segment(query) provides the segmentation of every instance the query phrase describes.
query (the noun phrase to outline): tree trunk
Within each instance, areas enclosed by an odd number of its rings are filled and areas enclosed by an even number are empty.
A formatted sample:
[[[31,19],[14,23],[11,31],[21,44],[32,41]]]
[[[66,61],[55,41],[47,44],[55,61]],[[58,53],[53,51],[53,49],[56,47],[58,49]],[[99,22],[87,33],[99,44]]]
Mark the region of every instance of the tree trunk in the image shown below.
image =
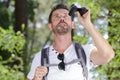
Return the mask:
[[[27,4],[28,6],[27,1],[28,0],[15,0],[15,24],[14,28],[15,32],[20,31],[25,35],[26,41],[27,41],[28,38],[27,33],[27,26],[28,14],[27,16],[28,12],[27,14],[28,11]],[[28,63],[27,65],[28,60],[28,56],[27,49],[28,43],[26,42],[25,46],[23,52],[24,54],[25,52],[24,56],[21,54],[23,57],[22,56],[23,60],[24,64],[23,63],[25,77],[26,77],[27,71],[27,67]]]
[[[22,31],[23,33],[26,29],[27,25],[27,0],[15,0],[15,25],[14,29],[17,33],[17,31]],[[25,26],[24,30],[23,28],[22,30],[22,24],[26,25]]]

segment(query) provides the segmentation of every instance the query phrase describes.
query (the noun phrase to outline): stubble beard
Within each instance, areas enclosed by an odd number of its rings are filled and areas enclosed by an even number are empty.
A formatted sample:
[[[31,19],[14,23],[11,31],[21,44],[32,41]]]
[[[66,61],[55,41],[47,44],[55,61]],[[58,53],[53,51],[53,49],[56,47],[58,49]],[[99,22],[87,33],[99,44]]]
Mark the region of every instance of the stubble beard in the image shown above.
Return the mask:
[[[70,29],[70,26],[66,23],[63,24],[65,25],[59,25],[61,24],[56,25],[53,29],[53,31],[55,34],[64,35],[68,33]]]

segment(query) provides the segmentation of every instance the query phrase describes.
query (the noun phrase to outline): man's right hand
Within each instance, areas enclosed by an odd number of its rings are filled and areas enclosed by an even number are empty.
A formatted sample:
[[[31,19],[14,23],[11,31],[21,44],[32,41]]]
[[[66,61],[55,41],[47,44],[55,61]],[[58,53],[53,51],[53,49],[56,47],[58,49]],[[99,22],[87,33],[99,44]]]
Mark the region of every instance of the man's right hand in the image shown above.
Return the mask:
[[[43,78],[47,73],[48,72],[47,67],[43,66],[38,66],[35,71],[34,79],[32,80],[42,80]]]

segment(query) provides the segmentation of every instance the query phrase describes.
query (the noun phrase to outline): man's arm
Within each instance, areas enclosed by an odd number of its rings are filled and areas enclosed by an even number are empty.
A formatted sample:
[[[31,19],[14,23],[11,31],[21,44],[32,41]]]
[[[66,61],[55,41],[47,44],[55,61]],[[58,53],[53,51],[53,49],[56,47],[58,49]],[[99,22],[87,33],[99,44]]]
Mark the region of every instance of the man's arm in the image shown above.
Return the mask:
[[[104,64],[110,61],[114,56],[114,52],[112,48],[109,44],[98,31],[94,28],[93,24],[89,25],[93,27],[89,29],[89,32],[92,37],[93,40],[97,49],[94,49],[91,53],[90,57],[93,63],[97,65]]]
[[[114,56],[114,52],[111,46],[110,45],[103,37],[95,28],[90,19],[90,11],[88,8],[88,12],[82,16],[79,15],[79,13],[77,13],[79,19],[81,23],[89,33],[91,36],[95,44],[96,48],[97,49],[92,50],[90,57],[93,63],[97,65],[104,64],[110,61]]]

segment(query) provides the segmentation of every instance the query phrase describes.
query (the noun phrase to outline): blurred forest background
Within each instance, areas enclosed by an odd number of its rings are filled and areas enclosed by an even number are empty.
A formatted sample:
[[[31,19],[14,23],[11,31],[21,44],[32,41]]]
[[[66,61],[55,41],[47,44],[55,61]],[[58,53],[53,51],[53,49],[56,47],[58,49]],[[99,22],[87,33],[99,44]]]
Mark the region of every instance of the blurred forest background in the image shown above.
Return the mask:
[[[112,46],[116,54],[115,57],[110,63],[103,65],[91,70],[92,76],[91,80],[120,80],[120,29],[120,0],[0,0],[0,80],[25,80],[27,74],[30,68],[31,62],[33,58],[35,53],[40,52],[41,48],[52,44],[53,40],[52,33],[48,30],[47,25],[48,21],[48,16],[52,7],[57,4],[59,3],[63,3],[69,6],[74,3],[79,4],[77,5],[82,6],[89,7],[91,10],[92,21],[95,25],[95,26],[103,35]],[[77,20],[77,18],[73,19],[76,23],[75,25],[76,27],[73,38],[76,41],[80,42],[81,44],[92,43],[93,43],[91,38],[89,34],[84,29]]]

